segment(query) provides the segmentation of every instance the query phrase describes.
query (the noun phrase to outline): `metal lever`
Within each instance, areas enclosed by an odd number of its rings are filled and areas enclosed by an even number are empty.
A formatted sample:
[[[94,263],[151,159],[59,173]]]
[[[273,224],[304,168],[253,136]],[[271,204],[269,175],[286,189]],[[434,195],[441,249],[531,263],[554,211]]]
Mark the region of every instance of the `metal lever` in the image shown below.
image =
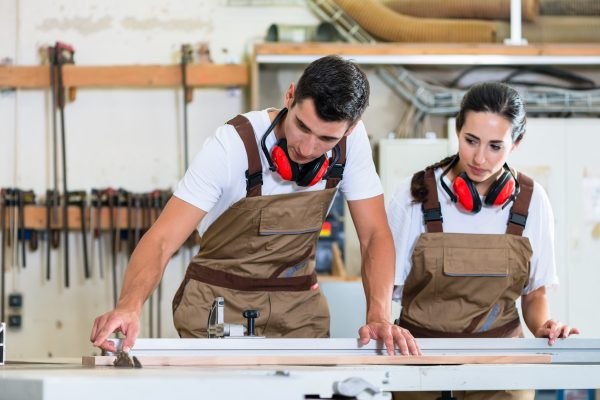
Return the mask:
[[[344,396],[351,397],[355,397],[366,392],[370,395],[380,394],[381,390],[377,387],[368,382],[362,378],[358,377],[351,377],[341,381],[334,382],[333,389],[334,393]]]
[[[254,320],[260,316],[260,312],[257,310],[245,310],[242,314],[247,320],[247,335],[250,336],[255,336],[254,332],[255,322]]]

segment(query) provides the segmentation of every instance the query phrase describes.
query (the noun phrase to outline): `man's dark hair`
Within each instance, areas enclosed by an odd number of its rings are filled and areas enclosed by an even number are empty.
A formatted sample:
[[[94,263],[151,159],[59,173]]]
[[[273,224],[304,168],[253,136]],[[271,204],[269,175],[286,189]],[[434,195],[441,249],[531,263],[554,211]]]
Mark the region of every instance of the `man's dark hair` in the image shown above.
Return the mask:
[[[348,121],[353,124],[360,118],[368,105],[370,91],[369,83],[365,74],[357,65],[338,56],[329,55],[312,62],[304,71],[298,82],[296,87],[292,106],[308,98],[313,100],[317,114],[323,121]]]

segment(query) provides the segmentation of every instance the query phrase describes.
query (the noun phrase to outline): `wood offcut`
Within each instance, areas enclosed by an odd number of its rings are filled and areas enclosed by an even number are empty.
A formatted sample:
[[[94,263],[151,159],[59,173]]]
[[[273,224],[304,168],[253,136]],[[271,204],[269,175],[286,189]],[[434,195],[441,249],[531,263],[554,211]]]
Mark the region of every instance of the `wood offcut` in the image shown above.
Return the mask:
[[[405,356],[347,356],[343,355],[337,356],[333,355],[315,356],[289,355],[277,356],[263,355],[241,356],[141,356],[137,357],[144,366],[243,366],[272,365],[304,366],[309,365],[318,366],[341,365],[444,365],[467,364],[545,364],[551,362],[551,356],[547,354],[531,355],[509,355],[459,355]],[[92,367],[101,366],[112,366],[115,360],[115,356],[85,356],[81,359],[83,365]]]

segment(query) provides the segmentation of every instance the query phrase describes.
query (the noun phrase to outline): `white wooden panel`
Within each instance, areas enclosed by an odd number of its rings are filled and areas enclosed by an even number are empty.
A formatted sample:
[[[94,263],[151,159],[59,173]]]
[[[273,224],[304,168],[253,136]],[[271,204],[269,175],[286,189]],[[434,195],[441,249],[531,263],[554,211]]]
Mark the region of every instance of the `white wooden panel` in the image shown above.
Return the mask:
[[[600,321],[598,317],[598,308],[600,304],[600,219],[591,212],[590,205],[586,205],[585,200],[595,200],[597,208],[600,197],[600,149],[600,119],[571,119],[565,125],[565,145],[567,169],[565,180],[566,187],[565,194],[566,240],[563,245],[566,255],[567,280],[562,284],[569,294],[568,309],[569,322],[582,330],[582,335],[588,337],[600,337]],[[587,182],[594,189],[597,197],[591,199],[590,192],[582,190]]]
[[[448,155],[448,140],[444,139],[384,139],[379,142],[379,169],[386,199],[389,201],[395,192],[398,185],[403,179],[411,176],[417,171],[423,169],[429,165],[438,161]]]

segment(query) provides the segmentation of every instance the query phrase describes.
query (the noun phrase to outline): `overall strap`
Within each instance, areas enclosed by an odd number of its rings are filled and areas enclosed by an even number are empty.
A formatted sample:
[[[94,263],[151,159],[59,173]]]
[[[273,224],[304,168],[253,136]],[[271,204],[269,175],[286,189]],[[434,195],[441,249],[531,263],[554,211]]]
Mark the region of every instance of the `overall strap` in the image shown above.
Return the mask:
[[[235,129],[242,140],[246,151],[248,160],[248,168],[245,173],[247,182],[246,187],[247,194],[246,197],[252,197],[261,196],[262,192],[262,186],[263,182],[262,175],[262,165],[256,140],[253,127],[248,119],[242,115],[237,115],[236,117],[228,121],[227,124],[232,125]]]
[[[437,191],[437,186],[433,167],[425,170],[424,177],[424,182],[428,192],[427,198],[422,204],[422,209],[427,232],[432,233],[436,233],[443,232],[443,224],[442,226],[443,219]]]
[[[522,236],[527,219],[529,207],[531,200],[534,184],[533,180],[529,177],[519,172],[517,177],[520,187],[520,191],[515,200],[510,212],[507,229],[506,233],[515,235]]]
[[[334,165],[330,166],[330,169],[327,175],[327,182],[326,187],[327,189],[336,187],[342,179],[345,166],[346,162],[346,142],[347,136],[344,136],[338,144],[340,153],[338,161]]]

